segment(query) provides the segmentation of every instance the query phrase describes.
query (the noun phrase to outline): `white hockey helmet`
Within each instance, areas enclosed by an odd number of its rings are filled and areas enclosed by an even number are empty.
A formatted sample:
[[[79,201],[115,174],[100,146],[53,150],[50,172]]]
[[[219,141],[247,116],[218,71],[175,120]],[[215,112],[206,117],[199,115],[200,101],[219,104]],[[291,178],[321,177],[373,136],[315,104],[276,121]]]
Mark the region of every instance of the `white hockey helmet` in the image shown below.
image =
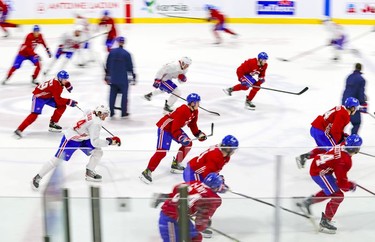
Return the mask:
[[[98,114],[100,112],[102,114],[109,114],[110,112],[109,108],[105,105],[100,105],[96,107],[94,111]]]
[[[193,63],[192,62],[191,58],[187,57],[182,57],[180,60],[180,62],[186,65],[190,65],[189,66]]]
[[[74,26],[74,31],[78,31],[82,32],[84,29],[85,28],[81,25],[78,24]]]

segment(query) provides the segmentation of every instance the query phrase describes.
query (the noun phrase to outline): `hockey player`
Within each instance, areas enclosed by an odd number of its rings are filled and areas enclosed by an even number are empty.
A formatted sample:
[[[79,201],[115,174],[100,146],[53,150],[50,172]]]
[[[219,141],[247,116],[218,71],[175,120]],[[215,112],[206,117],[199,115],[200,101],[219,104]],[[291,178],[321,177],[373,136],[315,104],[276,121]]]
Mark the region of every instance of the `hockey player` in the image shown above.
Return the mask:
[[[240,83],[232,87],[222,90],[228,95],[231,96],[232,92],[244,90],[248,90],[250,87],[254,86],[249,93],[246,98],[245,103],[245,108],[252,110],[255,110],[255,105],[251,102],[255,96],[260,89],[256,86],[261,86],[265,81],[265,75],[268,64],[267,65],[268,55],[264,52],[260,52],[257,58],[248,59],[238,67],[236,72],[238,79]],[[258,76],[258,80],[255,80],[254,76]]]
[[[199,130],[197,125],[199,104],[201,99],[199,95],[194,93],[192,93],[187,96],[187,104],[183,104],[173,112],[166,115],[159,120],[156,124],[158,127],[158,131],[157,150],[151,158],[146,169],[141,173],[140,179],[147,184],[152,183],[151,173],[155,170],[161,161],[166,155],[170,148],[172,140],[182,145],[181,146],[171,165],[171,173],[183,173],[184,169],[180,164],[189,152],[192,146],[192,142],[188,135],[181,129],[186,125],[189,127],[192,133],[199,141],[203,141],[207,139],[206,134]]]
[[[99,23],[99,27],[103,26],[109,31],[107,37],[106,42],[105,44],[108,52],[109,52],[113,45],[117,36],[117,32],[115,24],[114,19],[109,16],[109,11],[107,10],[106,9],[103,13],[103,17],[101,18]]]
[[[69,161],[74,152],[79,149],[88,156],[90,156],[89,162],[86,166],[86,180],[91,181],[96,181],[98,182],[102,180],[102,176],[96,173],[95,168],[100,161],[103,154],[102,147],[113,145],[121,146],[121,142],[120,138],[116,136],[109,137],[105,139],[100,139],[100,131],[102,128],[102,123],[109,115],[109,109],[104,105],[100,105],[91,112],[89,112],[72,127],[68,128],[64,133],[59,147],[55,155],[49,162],[45,163],[38,174],[33,178],[32,183],[33,189],[38,189],[41,179],[49,172],[56,167],[63,161]]]
[[[81,46],[81,44],[85,42],[82,38],[82,34],[83,28],[81,25],[75,25],[73,33],[68,32],[63,34],[60,39],[60,43],[56,52],[55,57],[51,62],[49,66],[45,72],[44,71],[44,76],[48,75],[49,71],[53,68],[53,66],[57,61],[60,57],[61,55],[65,55],[66,58],[61,65],[60,68],[63,69],[67,63],[72,57],[75,51],[79,49]]]
[[[40,84],[35,88],[33,92],[31,113],[26,118],[19,126],[14,132],[16,138],[22,138],[22,132],[37,119],[38,115],[40,115],[45,105],[47,105],[56,108],[53,114],[51,117],[49,127],[49,131],[54,132],[61,132],[62,127],[57,124],[61,117],[65,111],[67,105],[75,108],[77,101],[70,99],[62,98],[61,95],[64,86],[70,93],[73,88],[71,84],[68,80],[70,75],[64,70],[58,72],[56,77],[50,80]]]
[[[203,182],[196,181],[179,184],[174,187],[172,193],[168,194],[155,194],[154,208],[156,208],[161,202],[165,201],[162,206],[159,221],[159,229],[163,242],[177,241],[181,241],[178,221],[180,216],[178,212],[179,200],[179,187],[182,185],[188,185],[188,197],[193,199],[188,199],[188,204],[189,208],[188,215],[195,218],[195,223],[190,222],[189,230],[191,242],[201,242],[203,238],[201,232],[210,226],[210,217],[212,217],[219,206],[221,205],[222,201],[220,197],[216,193],[222,186],[223,182],[221,176],[216,173],[209,173]]]
[[[94,60],[94,58],[92,50],[90,50],[90,45],[89,40],[91,36],[90,31],[90,24],[88,18],[85,17],[82,13],[76,12],[75,15],[74,23],[74,27],[82,29],[82,31],[81,35],[83,40],[88,40],[82,43],[82,48],[77,49],[77,56],[79,60],[78,66],[83,67],[89,62]],[[76,27],[79,26],[81,27]]]
[[[359,108],[359,101],[355,98],[349,97],[345,100],[344,105],[337,106],[331,109],[322,115],[319,115],[311,124],[310,134],[314,139],[318,147],[309,152],[296,157],[297,166],[300,168],[303,168],[305,164],[307,159],[311,159],[318,155],[326,152],[334,146],[341,143],[348,135],[344,131],[345,126],[349,123],[351,115],[354,115]]]
[[[43,45],[50,59],[52,57],[51,53],[45,42],[41,33],[40,32],[40,28],[38,25],[34,25],[33,32],[29,33],[26,37],[25,42],[22,44],[14,62],[6,77],[1,84],[6,84],[6,83],[15,71],[20,68],[24,60],[30,60],[34,65],[36,67],[32,76],[32,84],[38,84],[36,79],[39,74],[41,68],[40,59],[39,55],[34,51],[38,44]]]
[[[362,144],[362,138],[356,134],[354,134],[347,137],[345,142],[345,146],[340,145],[336,146],[324,155],[319,155],[315,157],[310,167],[310,174],[313,180],[321,187],[321,191],[297,204],[303,211],[309,215],[312,215],[310,207],[313,204],[321,202],[325,200],[330,199],[326,206],[325,211],[322,215],[320,223],[320,232],[335,233],[337,229],[331,221],[334,216],[335,215],[340,204],[344,199],[344,192],[351,191],[355,191],[356,187],[356,183],[348,180],[347,174],[352,166],[352,156],[358,153]]]
[[[234,36],[237,36],[237,34],[232,31],[225,26],[225,17],[215,6],[207,4],[206,6],[205,4],[205,10],[208,11],[209,15],[208,21],[217,21],[214,26],[213,31],[214,37],[215,35],[216,40],[215,44],[220,44],[222,41],[218,31],[223,31]]]
[[[339,60],[341,56],[341,52],[343,51],[345,42],[347,41],[347,37],[342,26],[337,24],[330,20],[323,20],[322,22],[332,36],[330,40],[329,39],[329,44],[333,47],[334,55],[333,59],[331,60],[337,61]]]
[[[7,16],[9,12],[9,9],[7,5],[3,0],[0,0],[0,26],[5,33],[4,38],[5,36],[5,38],[9,36],[9,33],[7,29],[5,28],[14,28],[19,26],[16,24],[10,23],[5,20],[7,20]]]
[[[357,98],[361,106],[360,105],[359,111],[361,111],[354,114],[350,116],[350,121],[352,125],[351,134],[358,134],[358,131],[360,127],[361,121],[361,114],[359,112],[367,113],[367,98],[365,94],[365,88],[366,82],[364,78],[362,76],[362,66],[359,62],[355,64],[355,69],[352,74],[351,74],[347,77],[346,82],[345,88],[342,99],[342,103],[343,105],[348,97],[352,97]]]
[[[174,105],[178,98],[175,95],[181,96],[181,93],[176,84],[171,79],[177,79],[181,84],[187,81],[186,75],[188,68],[192,63],[192,60],[188,57],[182,57],[180,60],[173,62],[165,64],[156,74],[153,86],[155,90],[145,95],[144,94],[144,98],[149,101],[151,100],[152,96],[165,92],[172,95],[165,101],[164,110],[167,112],[171,112],[173,111],[171,107]]]

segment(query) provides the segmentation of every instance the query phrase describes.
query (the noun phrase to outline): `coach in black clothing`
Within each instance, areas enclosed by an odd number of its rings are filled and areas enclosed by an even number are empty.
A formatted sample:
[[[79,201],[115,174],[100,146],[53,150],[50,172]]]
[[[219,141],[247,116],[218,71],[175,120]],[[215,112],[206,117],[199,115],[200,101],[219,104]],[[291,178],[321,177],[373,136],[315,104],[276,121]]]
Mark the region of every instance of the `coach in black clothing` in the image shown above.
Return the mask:
[[[110,116],[114,116],[115,104],[116,98],[118,93],[122,93],[121,108],[121,116],[125,117],[129,115],[127,109],[128,99],[129,75],[131,78],[134,85],[137,78],[133,70],[133,64],[131,56],[129,52],[125,50],[123,46],[125,41],[124,37],[119,37],[116,39],[120,47],[111,50],[107,58],[106,65],[106,75],[105,80],[110,86],[110,96],[109,98]]]

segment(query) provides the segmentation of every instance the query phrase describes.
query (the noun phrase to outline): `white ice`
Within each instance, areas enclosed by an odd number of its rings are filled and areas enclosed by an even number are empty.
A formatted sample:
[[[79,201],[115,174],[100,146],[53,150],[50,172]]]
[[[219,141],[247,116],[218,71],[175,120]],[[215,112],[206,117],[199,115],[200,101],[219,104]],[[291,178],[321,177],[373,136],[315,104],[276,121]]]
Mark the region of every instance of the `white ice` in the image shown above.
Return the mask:
[[[225,135],[232,134],[240,140],[240,148],[223,170],[227,182],[233,190],[271,203],[275,202],[276,155],[281,155],[282,169],[280,188],[281,204],[285,208],[297,210],[291,197],[307,196],[319,190],[308,174],[308,168],[297,170],[294,157],[313,148],[315,144],[309,135],[310,123],[314,118],[340,103],[346,77],[351,73],[356,62],[362,62],[370,111],[374,111],[372,100],[375,96],[375,52],[374,48],[375,33],[371,33],[351,43],[348,48],[360,51],[355,53],[349,50],[342,54],[342,59],[336,63],[331,60],[334,52],[328,47],[290,62],[280,62],[276,57],[287,58],[328,43],[329,35],[321,25],[227,25],[240,35],[237,39],[222,34],[224,40],[221,45],[215,45],[211,30],[212,26],[207,24],[138,25],[118,25],[120,33],[126,37],[126,48],[132,53],[138,80],[137,85],[129,88],[129,118],[124,120],[119,118],[106,120],[105,127],[122,138],[122,146],[105,148],[103,158],[96,170],[103,175],[103,182],[99,184],[88,183],[84,179],[85,165],[89,159],[78,151],[69,162],[64,164],[64,186],[69,188],[71,200],[72,241],[92,241],[89,193],[89,186],[100,186],[102,199],[102,241],[161,241],[157,228],[159,209],[149,208],[150,198],[154,192],[169,192],[174,185],[182,181],[182,176],[169,173],[169,165],[179,146],[173,144],[172,149],[153,174],[154,182],[151,186],[142,183],[138,177],[147,164],[156,146],[156,121],[163,116],[162,108],[167,95],[162,94],[149,102],[141,97],[151,90],[155,72],[165,63],[187,55],[194,61],[187,74],[188,82],[179,86],[184,97],[193,92],[200,94],[202,98],[201,107],[221,113],[219,117],[200,110],[198,126],[207,133],[211,123],[215,124],[214,135],[204,142],[194,142],[193,148],[184,162],[197,155],[212,145],[219,143]],[[49,119],[54,109],[46,107],[35,123],[26,129],[22,140],[16,140],[11,134],[29,113],[33,87],[30,82],[34,67],[25,61],[22,68],[16,71],[7,85],[0,87],[0,147],[1,151],[0,168],[0,242],[43,241],[42,193],[31,191],[30,180],[55,153],[62,135],[47,132]],[[213,218],[213,227],[241,241],[375,241],[375,201],[373,196],[358,188],[355,193],[348,192],[335,217],[338,230],[337,235],[317,234],[307,219],[281,210],[281,236],[275,240],[274,229],[275,208],[230,193],[221,195],[224,201]],[[103,36],[92,41],[93,53],[96,60],[85,68],[77,67],[77,57],[67,67],[74,90],[71,94],[64,92],[63,96],[77,100],[81,108],[88,109],[102,103],[108,104],[108,88],[103,81],[103,64],[106,55]],[[300,96],[260,90],[254,100],[256,111],[244,110],[245,92],[236,92],[230,97],[226,96],[221,89],[237,84],[235,70],[244,60],[255,57],[261,51],[266,51],[269,56],[265,87],[297,92],[308,86],[309,90]],[[9,39],[0,39],[0,78],[5,77],[26,34],[31,31],[32,26],[25,25],[21,30],[13,30]],[[374,158],[356,154],[348,178],[375,192],[373,176],[375,171]],[[364,141],[362,151],[375,155],[374,119],[364,113],[360,134]],[[58,37],[72,26],[42,26],[41,30],[52,51],[56,50]],[[64,127],[71,125],[82,115],[80,109],[68,107],[59,123]],[[350,39],[370,30],[370,26],[344,26]],[[130,197],[130,211],[119,211],[117,197]],[[313,210],[317,223],[326,203],[314,205]],[[50,61],[42,47],[36,50],[41,56],[44,70]],[[231,241],[216,232],[213,238],[204,241]],[[42,191],[48,180],[48,176],[42,180]],[[109,135],[103,130],[103,138]]]

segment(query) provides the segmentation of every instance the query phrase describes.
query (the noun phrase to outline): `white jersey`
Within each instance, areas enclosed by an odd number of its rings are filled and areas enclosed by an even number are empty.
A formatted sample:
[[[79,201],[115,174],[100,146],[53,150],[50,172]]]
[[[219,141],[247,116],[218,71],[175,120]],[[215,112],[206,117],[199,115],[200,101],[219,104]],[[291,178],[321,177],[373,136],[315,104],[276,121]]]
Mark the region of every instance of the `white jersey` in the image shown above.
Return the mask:
[[[332,39],[336,40],[341,38],[346,35],[345,34],[344,30],[342,26],[337,24],[332,21],[324,21],[323,23],[327,29],[331,34],[332,35]]]
[[[183,70],[182,69],[180,65],[179,61],[175,61],[164,65],[157,73],[155,77],[155,79],[158,79],[163,81],[170,80],[178,78],[178,75],[182,74],[186,75],[185,74],[187,71],[187,69]]]
[[[97,148],[100,147],[105,147],[109,146],[108,141],[103,139],[100,139],[100,129],[101,131],[103,121],[93,113],[91,112],[86,115],[80,120],[78,121],[74,127],[71,127],[64,131],[65,136],[67,140],[79,141],[88,140],[90,139],[92,145]]]
[[[90,24],[88,19],[82,16],[79,16],[75,18],[74,23],[75,26],[82,26],[83,32],[85,33],[89,33],[90,29]]]
[[[72,33],[65,33],[61,36],[60,41],[60,42],[63,46],[63,51],[70,52],[72,52],[76,50],[72,47],[76,44],[81,44],[82,40],[82,35],[78,36],[78,37],[74,35],[73,31]]]

